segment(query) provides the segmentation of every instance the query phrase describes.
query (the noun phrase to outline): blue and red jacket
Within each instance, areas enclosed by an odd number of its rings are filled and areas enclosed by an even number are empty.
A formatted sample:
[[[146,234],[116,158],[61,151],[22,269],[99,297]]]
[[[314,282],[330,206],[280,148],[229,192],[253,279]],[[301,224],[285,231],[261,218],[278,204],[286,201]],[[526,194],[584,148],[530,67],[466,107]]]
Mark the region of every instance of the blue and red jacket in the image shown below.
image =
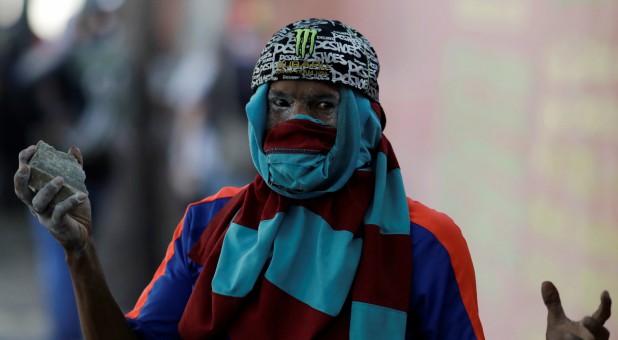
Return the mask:
[[[418,202],[408,199],[410,218],[410,236],[412,244],[412,260],[413,266],[406,339],[484,339],[482,326],[479,318],[474,269],[466,242],[460,230],[448,216],[429,208]],[[163,261],[151,281],[139,298],[134,309],[127,314],[126,318],[133,330],[144,339],[179,339],[178,325],[202,267],[189,259],[188,254],[200,237],[211,220],[232,197],[242,189],[226,187],[216,194],[190,205],[175,231]]]

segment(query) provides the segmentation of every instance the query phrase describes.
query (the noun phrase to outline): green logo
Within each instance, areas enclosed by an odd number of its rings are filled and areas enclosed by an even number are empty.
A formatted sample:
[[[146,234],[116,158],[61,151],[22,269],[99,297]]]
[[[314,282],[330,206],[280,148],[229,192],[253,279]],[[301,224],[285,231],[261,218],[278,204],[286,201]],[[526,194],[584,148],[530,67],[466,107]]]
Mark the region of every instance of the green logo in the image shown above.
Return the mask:
[[[304,58],[306,54],[307,43],[310,43],[309,48],[309,54],[313,54],[315,43],[315,39],[317,35],[317,30],[313,29],[296,29],[296,55]]]

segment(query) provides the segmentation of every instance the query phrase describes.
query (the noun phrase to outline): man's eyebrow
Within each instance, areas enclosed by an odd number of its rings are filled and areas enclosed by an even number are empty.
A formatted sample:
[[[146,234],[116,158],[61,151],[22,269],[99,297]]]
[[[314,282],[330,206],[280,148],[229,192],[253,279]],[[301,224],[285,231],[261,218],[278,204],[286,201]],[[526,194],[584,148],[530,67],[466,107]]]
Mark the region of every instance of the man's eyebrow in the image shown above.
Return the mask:
[[[335,100],[335,101],[339,100],[339,94],[337,93],[323,93],[321,94],[313,94],[308,96],[310,100]]]
[[[333,100],[338,101],[340,96],[338,92],[334,92],[330,93],[326,92],[325,93],[311,94],[306,97],[310,100]],[[292,97],[292,95],[285,91],[275,90],[277,89],[272,89],[268,91],[268,96],[269,98],[276,97],[280,97],[287,98]]]
[[[274,96],[281,97],[287,97],[291,96],[287,93],[283,91],[275,90],[271,89],[270,91],[269,89],[268,96],[271,97],[276,97]]]

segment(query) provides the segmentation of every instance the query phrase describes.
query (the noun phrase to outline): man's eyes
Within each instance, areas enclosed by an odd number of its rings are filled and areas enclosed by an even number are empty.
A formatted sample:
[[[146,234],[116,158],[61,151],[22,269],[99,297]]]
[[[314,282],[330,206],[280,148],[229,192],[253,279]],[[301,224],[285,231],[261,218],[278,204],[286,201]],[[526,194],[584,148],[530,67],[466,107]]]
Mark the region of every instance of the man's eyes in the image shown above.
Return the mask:
[[[290,102],[284,99],[275,99],[271,101],[273,105],[281,107],[286,107],[290,106]]]
[[[309,108],[320,110],[331,110],[337,107],[335,102],[329,101],[316,101],[314,102],[310,102],[304,104],[300,103],[298,104],[305,106]],[[292,106],[295,104],[291,100],[280,98],[275,98],[270,100],[271,106],[281,108],[287,108]]]
[[[317,106],[319,109],[328,110],[326,109],[331,109],[335,107],[335,104],[330,102],[322,101],[323,102],[319,102]]]

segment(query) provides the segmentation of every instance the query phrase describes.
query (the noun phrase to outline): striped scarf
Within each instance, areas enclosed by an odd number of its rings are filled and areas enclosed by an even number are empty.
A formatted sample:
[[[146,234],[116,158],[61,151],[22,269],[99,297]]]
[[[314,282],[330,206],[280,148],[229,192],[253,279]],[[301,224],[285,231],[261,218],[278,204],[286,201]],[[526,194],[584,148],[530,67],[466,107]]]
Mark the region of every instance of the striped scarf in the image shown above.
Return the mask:
[[[379,122],[380,107],[349,88],[342,87],[337,129],[326,128],[318,122],[301,117],[279,125],[264,136],[267,85],[262,85],[246,107],[249,119],[252,155],[259,173],[255,180],[230,200],[212,220],[188,256],[202,268],[179,325],[180,334],[186,339],[309,339],[313,338],[352,339],[403,339],[405,335],[411,276],[411,243],[409,237],[409,219],[405,194],[397,161],[389,142],[381,133]],[[310,165],[312,170],[298,170],[298,176],[272,176],[275,171],[285,172],[285,166],[277,165],[286,152],[291,158],[300,153],[315,155],[295,160]]]

